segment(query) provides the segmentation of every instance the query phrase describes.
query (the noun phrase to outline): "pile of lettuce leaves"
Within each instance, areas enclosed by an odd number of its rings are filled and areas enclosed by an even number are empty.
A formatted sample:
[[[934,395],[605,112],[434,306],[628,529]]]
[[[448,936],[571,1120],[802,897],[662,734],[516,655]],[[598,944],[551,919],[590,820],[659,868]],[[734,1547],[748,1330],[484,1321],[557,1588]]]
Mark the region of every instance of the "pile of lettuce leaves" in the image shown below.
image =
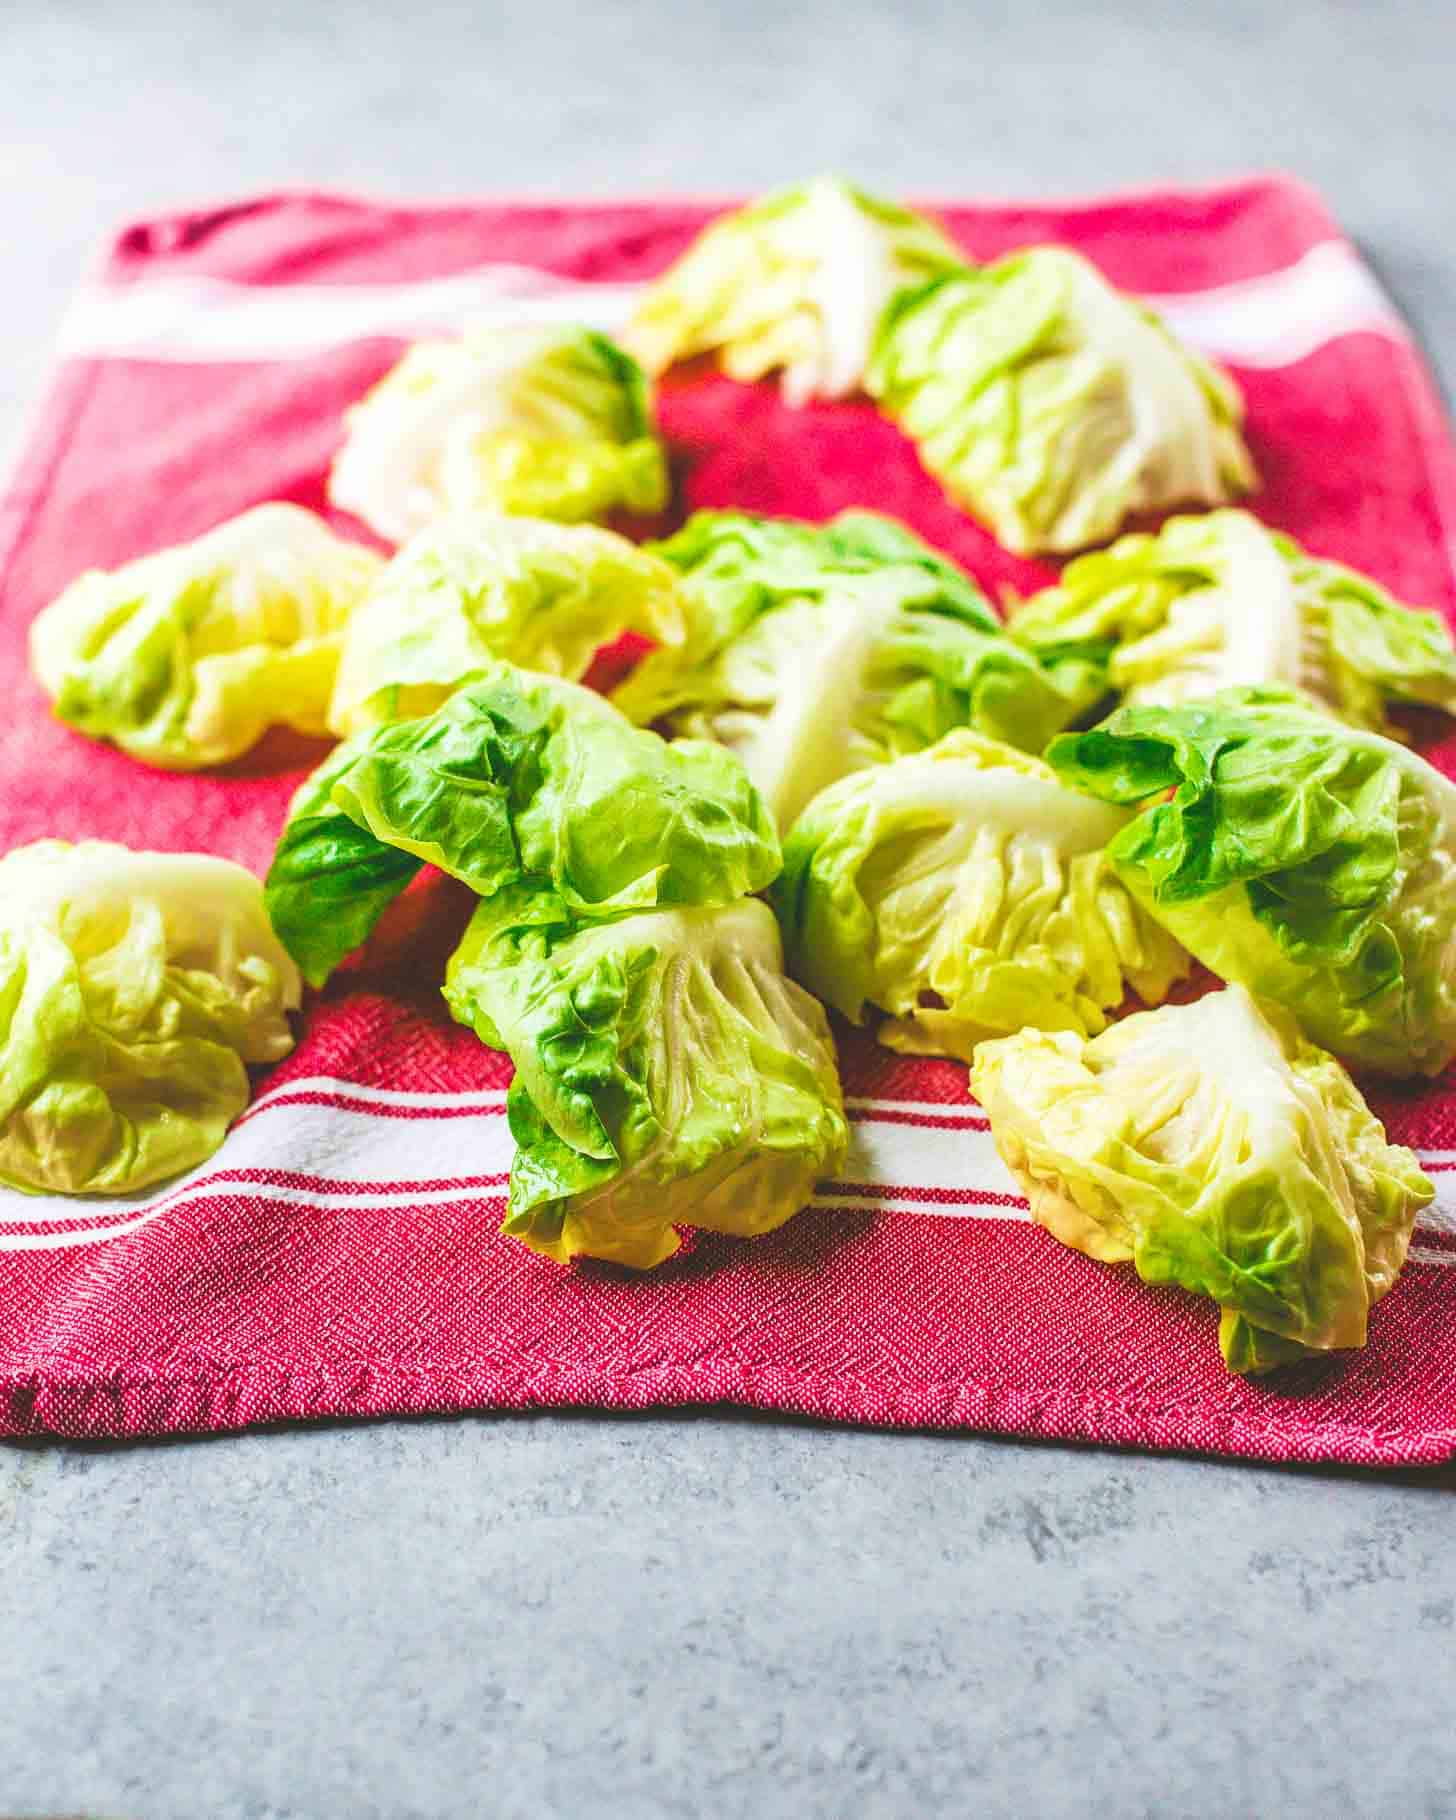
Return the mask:
[[[44,841],[0,859],[0,1182],[32,1192],[127,1193],[204,1160],[248,1099],[248,1068],[286,1054],[304,981],[322,990],[427,866],[473,893],[472,916],[442,981],[450,1014],[515,1063],[507,1110],[516,1143],[504,1229],[544,1256],[656,1268],[677,1253],[686,1227],[751,1237],[783,1225],[845,1161],[848,1131],[828,1008],[902,1053],[961,1057],[1035,1217],[1063,1243],[1215,1300],[1228,1367],[1250,1373],[1365,1340],[1369,1310],[1395,1281],[1431,1184],[1384,1131],[1344,1069],[1434,1078],[1456,1058],[1456,785],[1403,742],[1409,707],[1456,711],[1456,648],[1444,623],[1230,505],[1257,483],[1234,382],[1067,248],[1033,247],[978,267],[934,221],[825,177],[714,220],[645,295],[620,344],[586,326],[472,324],[457,340],[420,342],[349,415],[329,498],[400,548],[388,562],[295,506],[265,505],[177,548],[80,578],[33,622],[31,663],[62,721],[148,764],[179,770],[234,762],[276,726],[343,740],[296,792],[265,886],[226,862]],[[1130,517],[1209,505],[1082,555],[1003,621],[971,576],[893,519],[854,509],[822,524],[709,509],[656,542],[634,543],[597,520],[662,510],[671,488],[651,380],[676,362],[708,354],[738,381],[778,374],[789,405],[866,394],[903,429],[946,490],[1015,553],[1072,553],[1112,539]],[[648,650],[605,697],[583,683],[624,635]],[[1166,1003],[1199,963],[1225,987],[1192,1003]]]

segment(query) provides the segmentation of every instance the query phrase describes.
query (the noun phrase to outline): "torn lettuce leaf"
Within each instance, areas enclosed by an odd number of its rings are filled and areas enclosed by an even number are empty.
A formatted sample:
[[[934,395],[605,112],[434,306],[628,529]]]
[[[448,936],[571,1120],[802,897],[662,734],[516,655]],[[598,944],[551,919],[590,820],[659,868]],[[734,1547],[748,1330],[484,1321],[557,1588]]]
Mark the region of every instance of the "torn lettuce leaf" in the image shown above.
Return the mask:
[[[1229,377],[1180,343],[1156,316],[1109,285],[1092,264],[1066,249],[1041,246],[983,268],[940,275],[896,298],[880,322],[866,387],[916,444],[923,461],[952,497],[985,523],[1005,547],[1019,553],[1073,551],[1111,537],[1129,515],[1191,504],[1222,505],[1256,485],[1256,475],[1241,433],[1243,402]]]
[[[1033,1217],[1063,1243],[1103,1262],[1132,1261],[1142,1279],[1212,1297],[1221,1307],[1220,1347],[1231,1371],[1256,1373],[1316,1352],[1365,1346],[1369,1308],[1394,1285],[1404,1262],[1416,1214],[1435,1194],[1410,1150],[1391,1144],[1342,1066],[1301,1036],[1293,1019],[1234,986],[1199,1001],[1130,1016],[1089,1041],[1074,1033],[1026,1030],[978,1050],[971,1087],[988,1114],[997,1148],[1030,1199]]]
[[[1106,691],[1100,673],[1078,659],[1045,665],[1010,639],[972,579],[895,521],[869,512],[847,512],[824,527],[729,512],[700,512],[655,551],[680,574],[694,608],[689,642],[649,654],[612,696],[634,722],[660,724],[669,734],[717,740],[737,753],[784,831],[816,793],[848,773],[922,749],[964,725],[1035,751]]]
[[[232,862],[202,855],[135,852],[110,842],[44,840],[0,857],[0,1183],[30,1193],[126,1194],[194,1166],[211,1154],[250,1097],[246,1064],[278,1060],[293,1047],[287,1014],[300,1003],[299,974],[267,924],[259,881]]]
[[[60,719],[93,738],[109,740],[139,760],[163,769],[185,770],[223,764],[245,754],[273,725],[322,736],[346,625],[383,566],[375,553],[337,537],[322,520],[295,505],[268,504],[244,513],[199,538],[107,571],[88,571],[37,616],[30,631],[31,662]]]
[[[1142,810],[1109,844],[1108,858],[1140,904],[1216,974],[1292,1011],[1311,1038],[1352,1063],[1392,1075],[1438,1074],[1456,1054],[1456,786],[1417,755],[1392,741],[1342,724],[1290,691],[1241,688],[1177,707],[1123,707],[1095,730],[1054,739],[1046,757],[1066,783],[1103,800]]]
[[[812,800],[786,840],[783,872],[773,891],[792,975],[854,1023],[864,1023],[872,1005],[886,1015],[875,1034],[896,1051],[970,1058],[981,1042],[1025,1026],[1095,1034],[1132,987],[1147,1003],[1157,1003],[1188,969],[1184,951],[1137,904],[1105,864],[1104,851],[1126,816],[1068,788],[1039,760],[969,731],[959,731],[922,753],[844,778]]]
[[[1058,584],[1030,598],[1012,615],[1011,633],[1041,655],[1096,663],[1126,704],[1175,705],[1239,686],[1272,684],[1296,687],[1351,724],[1390,734],[1386,709],[1392,703],[1418,703],[1456,713],[1456,653],[1450,631],[1436,613],[1404,607],[1371,580],[1339,564],[1314,557],[1243,510],[1225,510],[1170,520],[1155,537],[1136,533],[1067,565]]]
[[[930,598],[989,632],[1003,629],[979,585],[965,572],[898,521],[867,509],[845,510],[825,524],[725,510],[699,510],[670,538],[648,546],[680,576],[693,603],[690,646],[683,652],[663,653],[665,668],[721,645],[770,607],[799,593],[823,591],[831,577],[875,574],[885,570],[911,572]]]
[[[655,432],[649,387],[639,364],[606,336],[580,325],[468,325],[460,339],[421,341],[346,415],[347,435],[330,473],[329,499],[391,542],[402,543],[439,517],[494,511],[560,521],[597,520],[618,509],[640,514],[660,512],[668,501],[669,481],[665,452]]]
[[[753,381],[781,369],[783,397],[791,405],[846,396],[860,390],[877,322],[896,291],[963,264],[963,256],[943,231],[927,219],[828,176],[779,191],[713,222],[651,288],[626,333],[627,344],[652,374],[705,352],[717,354],[724,372],[734,380]]]
[[[343,743],[296,790],[266,879],[265,898],[270,924],[310,985],[321,987],[343,959],[364,945],[390,905],[422,869],[423,859],[381,842],[366,828],[359,827],[332,799],[333,784],[344,777],[368,742],[365,736]]]
[[[342,745],[296,795],[265,887],[268,909],[279,935],[314,985],[366,939],[387,907],[425,862],[434,865],[486,898],[522,881],[557,898],[575,916],[594,919],[663,905],[724,903],[765,886],[779,870],[781,851],[766,810],[736,758],[719,747],[689,740],[669,745],[653,733],[634,728],[601,697],[574,684],[496,663],[429,716],[376,728]]]
[[[333,731],[342,738],[381,723],[429,714],[459,686],[503,658],[529,669],[579,680],[599,649],[630,630],[670,647],[686,637],[685,611],[674,572],[661,560],[608,530],[499,515],[444,520],[420,533],[394,557],[349,627],[328,718]]]
[[[507,1105],[516,1148],[504,1231],[560,1264],[587,1255],[645,1271],[679,1249],[678,1224],[749,1238],[776,1229],[809,1201],[816,1181],[840,1168],[848,1145],[833,1039],[820,1006],[784,976],[778,932],[768,907],[752,899],[718,907],[659,910],[583,927],[539,892],[516,890],[482,903],[449,969],[445,993],[453,1015],[490,1045],[508,1050],[517,1068]]]

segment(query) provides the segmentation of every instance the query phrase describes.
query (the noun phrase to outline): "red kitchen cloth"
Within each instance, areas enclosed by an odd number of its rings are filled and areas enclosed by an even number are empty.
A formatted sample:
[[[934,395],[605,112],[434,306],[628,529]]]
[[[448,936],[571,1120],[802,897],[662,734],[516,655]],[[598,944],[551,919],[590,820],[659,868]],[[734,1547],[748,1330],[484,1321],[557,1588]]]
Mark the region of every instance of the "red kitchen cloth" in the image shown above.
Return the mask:
[[[1456,1448],[1456,1080],[1371,1094],[1394,1137],[1416,1146],[1443,1192],[1418,1229],[1408,1271],[1373,1315],[1369,1347],[1248,1384],[1222,1370],[1213,1305],[1070,1253],[1028,1222],[956,1064],[895,1058],[845,1027],[838,1031],[856,1144],[843,1176],[777,1234],[751,1243],[701,1235],[656,1274],[555,1266],[496,1234],[511,1153],[502,1104],[510,1064],[449,1022],[436,988],[462,904],[441,880],[409,895],[385,938],[306,1007],[298,1044],[208,1166],[165,1192],[107,1204],[0,1194],[0,1432],[131,1437],[299,1417],[583,1405],[624,1409],[719,1401],[851,1421],[947,1427],[1292,1460],[1389,1465],[1444,1461]],[[320,509],[343,410],[397,357],[402,340],[476,316],[578,316],[610,327],[721,205],[688,202],[400,207],[307,193],[265,198],[131,226],[66,319],[59,373],[0,516],[0,849],[45,835],[217,852],[265,869],[293,787],[317,754],[275,744],[225,774],[162,776],[57,725],[26,668],[26,628],[36,610],[85,567],[114,565],[273,497]],[[1254,508],[1320,553],[1363,567],[1408,600],[1456,611],[1456,458],[1428,375],[1395,311],[1315,196],[1284,179],[1057,205],[968,204],[940,211],[975,258],[1054,238],[1078,248],[1236,370],[1264,483]],[[898,432],[865,403],[783,407],[772,384],[744,387],[695,369],[669,377],[660,400],[684,508],[732,506],[819,518],[860,503],[898,515],[996,589],[1038,583],[1051,572],[1010,558],[945,500]],[[1456,772],[1456,741],[1430,751]]]

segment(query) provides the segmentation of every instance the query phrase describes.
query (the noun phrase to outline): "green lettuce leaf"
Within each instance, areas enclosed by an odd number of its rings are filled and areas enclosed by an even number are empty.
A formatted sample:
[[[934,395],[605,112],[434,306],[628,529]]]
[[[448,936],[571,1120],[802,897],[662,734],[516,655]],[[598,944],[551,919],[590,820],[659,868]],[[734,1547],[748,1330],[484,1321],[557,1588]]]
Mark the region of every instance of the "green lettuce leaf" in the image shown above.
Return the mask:
[[[1104,850],[1126,817],[1064,787],[1041,761],[964,730],[949,735],[925,753],[845,778],[814,799],[793,828],[772,898],[783,928],[790,973],[853,1022],[864,1022],[870,1005],[886,1014],[877,1038],[897,1051],[970,1057],[983,1040],[1028,1026],[1086,1034],[1099,1031],[1130,986],[1148,1002],[1160,1000],[1188,965],[1182,949],[1142,912],[1105,864]]]
[[[483,902],[449,970],[445,993],[453,1014],[493,1046],[507,1048],[517,1067],[507,1107],[517,1146],[504,1231],[561,1264],[585,1255],[649,1270],[679,1249],[678,1224],[749,1237],[777,1228],[809,1201],[816,1180],[839,1169],[847,1148],[847,1131],[832,1040],[821,1007],[785,977],[773,915],[760,901],[652,912],[583,928],[537,892],[517,891]]]
[[[1105,692],[1101,676],[1082,662],[1043,664],[1012,642],[971,579],[896,522],[867,512],[846,513],[825,527],[725,512],[703,512],[656,551],[680,573],[695,605],[693,634],[686,646],[650,653],[612,697],[631,720],[661,724],[670,734],[716,740],[737,752],[784,830],[816,793],[851,771],[923,749],[953,729],[966,726],[1034,750]]]
[[[763,804],[733,755],[697,741],[669,745],[654,734],[633,728],[601,697],[568,682],[496,664],[430,716],[380,727],[343,745],[297,793],[266,885],[267,906],[280,936],[315,985],[361,942],[422,863],[431,863],[486,898],[523,881],[587,919],[662,905],[725,903],[766,885],[779,870],[780,848]]]
[[[650,290],[628,330],[627,343],[652,374],[700,354],[715,352],[729,377],[750,382],[781,368],[783,396],[792,405],[851,394],[860,388],[878,318],[897,290],[964,263],[956,246],[932,222],[834,178],[823,177],[773,194],[713,222]]]
[[[1109,845],[1108,857],[1137,900],[1213,972],[1293,1011],[1309,1036],[1348,1060],[1388,1074],[1439,1073],[1456,1052],[1456,786],[1415,754],[1380,736],[1342,725],[1289,691],[1242,689],[1174,708],[1124,707],[1091,732],[1058,736],[1046,755],[1065,782],[1111,803],[1146,806]]]
[[[1301,1036],[1293,1020],[1232,987],[1197,1002],[1131,1016],[1089,1041],[1072,1033],[1027,1031],[981,1047],[971,1085],[988,1114],[997,1147],[1030,1199],[1033,1216],[1062,1242],[1104,1262],[1132,1261],[1142,1279],[1210,1296],[1222,1307],[1220,1346],[1230,1370],[1254,1373],[1314,1352],[1365,1345],[1369,1308],[1393,1286],[1404,1262],[1416,1214],[1435,1193],[1410,1150],[1391,1145],[1342,1066]]]
[[[347,415],[347,436],[330,473],[329,499],[390,541],[401,544],[438,517],[492,511],[563,521],[599,519],[616,509],[653,514],[667,505],[669,482],[664,450],[655,433],[648,382],[636,361],[604,335],[577,325],[525,326],[469,325],[459,340],[420,342]]]
[[[299,1005],[299,975],[267,924],[258,880],[231,862],[200,855],[133,852],[112,843],[40,841],[0,858],[0,1183],[31,1193],[126,1194],[198,1164],[214,1151],[250,1096],[246,1064],[277,1060],[293,1046],[287,1013]]]
[[[868,389],[918,446],[923,461],[956,500],[985,522],[1003,545],[1016,552],[1071,551],[1110,537],[1130,514],[1192,503],[1222,504],[1253,487],[1257,479],[1241,434],[1242,402],[1230,379],[1178,342],[1156,316],[1112,288],[1089,262],[1065,249],[1041,247],[1008,257],[987,268],[943,274],[899,295],[881,319],[867,376]]]
[[[273,725],[321,736],[346,624],[383,566],[376,554],[336,537],[321,520],[293,505],[271,504],[251,510],[191,542],[139,559],[111,572],[86,572],[35,618],[29,635],[32,666],[61,720],[158,768],[184,770],[225,763],[242,755]]]
[[[686,638],[684,607],[674,572],[658,558],[599,527],[561,525],[523,518],[477,516],[440,521],[419,534],[395,556],[349,627],[329,714],[330,728],[342,738],[383,722],[426,715],[496,658],[576,680],[586,673],[598,649],[630,629],[668,647]]]
[[[975,580],[897,520],[865,509],[845,511],[822,526],[795,519],[716,510],[697,511],[674,536],[647,547],[680,575],[693,604],[688,651],[662,653],[662,662],[669,667],[725,643],[771,607],[803,593],[822,593],[838,578],[893,572],[959,618],[993,633],[1002,631],[1001,623]]]
[[[294,796],[264,887],[267,913],[279,938],[309,984],[321,987],[337,965],[366,942],[387,909],[422,868],[425,861],[396,847],[385,845],[366,827],[361,827],[332,799],[334,783],[343,779],[368,745],[367,735],[343,743],[300,787]]]
[[[1081,657],[1102,667],[1108,685],[1128,704],[1175,705],[1235,686],[1281,684],[1299,688],[1344,720],[1390,734],[1386,711],[1391,702],[1415,702],[1456,712],[1456,653],[1450,632],[1435,613],[1404,607],[1367,577],[1304,553],[1292,539],[1267,529],[1245,511],[1226,510],[1168,521],[1156,536],[1134,534],[1068,565],[1058,584],[1027,600],[1012,617],[1012,634],[1044,657]]]

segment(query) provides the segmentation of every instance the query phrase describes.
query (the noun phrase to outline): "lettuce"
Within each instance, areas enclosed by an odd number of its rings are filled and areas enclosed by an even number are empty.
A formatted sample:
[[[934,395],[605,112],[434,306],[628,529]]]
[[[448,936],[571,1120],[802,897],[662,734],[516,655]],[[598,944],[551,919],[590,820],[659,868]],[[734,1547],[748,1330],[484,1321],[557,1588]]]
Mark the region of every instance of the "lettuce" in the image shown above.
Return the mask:
[[[982,519],[1005,547],[1018,552],[1074,550],[1110,537],[1130,514],[1190,503],[1223,504],[1254,486],[1257,478],[1241,435],[1242,401],[1228,377],[1177,342],[1158,318],[1112,288],[1089,262],[1065,249],[1042,247],[1019,253],[986,268],[943,274],[898,295],[881,320],[867,377],[867,388],[916,443],[925,464],[954,498]]]
[[[345,625],[382,567],[376,554],[336,537],[322,521],[295,505],[269,504],[252,510],[193,541],[129,563],[112,572],[88,571],[36,617],[30,633],[31,664],[61,720],[94,738],[108,739],[138,759],[163,769],[184,770],[225,763],[244,754],[273,724],[322,735]]]
[[[687,741],[670,746],[654,734],[633,728],[599,696],[574,685],[497,662],[430,716],[377,728],[342,745],[296,795],[267,880],[265,895],[273,926],[312,984],[320,984],[343,957],[359,946],[423,863],[431,863],[486,897],[524,881],[584,920],[672,904],[722,904],[767,885],[780,868],[780,848],[765,808],[736,758],[716,746]]]
[[[134,852],[112,843],[44,840],[0,857],[0,1183],[29,1192],[125,1194],[195,1165],[211,1154],[250,1096],[246,1064],[277,1060],[293,1046],[286,1014],[299,1004],[299,974],[267,925],[258,880],[231,862],[199,855]]]
[[[1168,521],[1156,536],[1136,534],[1069,564],[1057,585],[1027,600],[1013,616],[1012,633],[1041,655],[1094,662],[1128,704],[1180,704],[1236,685],[1285,684],[1301,688],[1342,719],[1377,732],[1390,732],[1385,712],[1390,702],[1415,702],[1456,712],[1456,654],[1450,632],[1435,613],[1405,608],[1367,577],[1305,553],[1292,539],[1267,529],[1245,511],[1226,510]]]
[[[627,342],[652,374],[693,356],[716,351],[729,377],[750,382],[781,368],[783,396],[791,405],[848,395],[860,389],[876,324],[895,291],[963,264],[963,256],[941,230],[929,221],[832,177],[782,190],[714,222],[651,289],[627,332]]]
[[[599,519],[618,507],[636,513],[657,513],[667,504],[669,484],[665,453],[655,434],[648,385],[638,363],[604,335],[576,325],[501,327],[478,323],[457,340],[420,342],[346,415],[347,436],[330,472],[329,499],[390,541],[401,543],[438,517],[490,510],[564,521]]]
[[[898,1051],[970,1057],[984,1039],[1031,1026],[1083,1034],[1098,1032],[1129,986],[1154,1003],[1187,968],[1184,953],[1135,903],[1105,865],[1104,847],[1123,825],[1124,815],[1065,788],[1041,761],[964,730],[949,735],[925,753],[843,779],[814,799],[790,833],[773,901],[783,927],[791,974],[850,1020],[861,1024],[871,1004],[887,1014],[878,1039]]]
[[[1058,736],[1046,755],[1065,782],[1113,804],[1148,805],[1109,843],[1108,858],[1137,900],[1213,972],[1291,1010],[1311,1038],[1348,1060],[1388,1074],[1439,1073],[1456,1052],[1456,785],[1415,754],[1385,738],[1343,725],[1289,691],[1242,688],[1178,707],[1126,707],[1090,732]]]
[[[1035,750],[1105,691],[1101,675],[1079,659],[1042,664],[1009,638],[971,579],[896,522],[867,512],[847,513],[823,527],[727,512],[702,512],[656,550],[682,577],[695,608],[691,642],[648,655],[612,698],[633,721],[661,723],[670,734],[715,739],[737,752],[784,830],[820,789],[851,771],[923,749],[954,728],[970,725],[996,738]]]
[[[449,969],[445,995],[455,1018],[474,1027],[485,1043],[508,1050],[517,1068],[507,1107],[517,1146],[504,1231],[563,1264],[582,1254],[648,1270],[678,1250],[677,1224],[750,1238],[781,1225],[809,1200],[817,1179],[838,1169],[847,1150],[847,1131],[832,1039],[821,1007],[783,976],[778,934],[770,911],[756,899],[719,907],[663,910],[582,927],[537,893],[517,890],[483,903]]]
[[[350,625],[329,712],[330,728],[342,737],[390,720],[416,717],[437,708],[455,688],[502,657],[530,669],[576,678],[584,675],[599,648],[629,629],[667,646],[681,643],[687,631],[676,576],[665,563],[606,529],[487,516],[443,521],[420,533],[395,556]]]
[[[266,911],[281,942],[310,985],[322,986],[337,965],[366,942],[387,909],[422,869],[424,861],[398,848],[382,843],[333,802],[333,783],[345,777],[369,742],[362,736],[341,745],[295,792],[265,884]]]
[[[1033,1216],[1062,1242],[1104,1262],[1132,1260],[1141,1278],[1211,1297],[1221,1306],[1220,1346],[1231,1370],[1256,1373],[1311,1353],[1365,1345],[1369,1308],[1393,1286],[1404,1261],[1416,1214],[1435,1193],[1410,1150],[1391,1145],[1342,1066],[1300,1036],[1293,1020],[1233,987],[1192,1004],[1133,1015],[1093,1039],[1028,1030],[980,1048],[971,1087],[987,1111],[997,1147],[1030,1199]]]

